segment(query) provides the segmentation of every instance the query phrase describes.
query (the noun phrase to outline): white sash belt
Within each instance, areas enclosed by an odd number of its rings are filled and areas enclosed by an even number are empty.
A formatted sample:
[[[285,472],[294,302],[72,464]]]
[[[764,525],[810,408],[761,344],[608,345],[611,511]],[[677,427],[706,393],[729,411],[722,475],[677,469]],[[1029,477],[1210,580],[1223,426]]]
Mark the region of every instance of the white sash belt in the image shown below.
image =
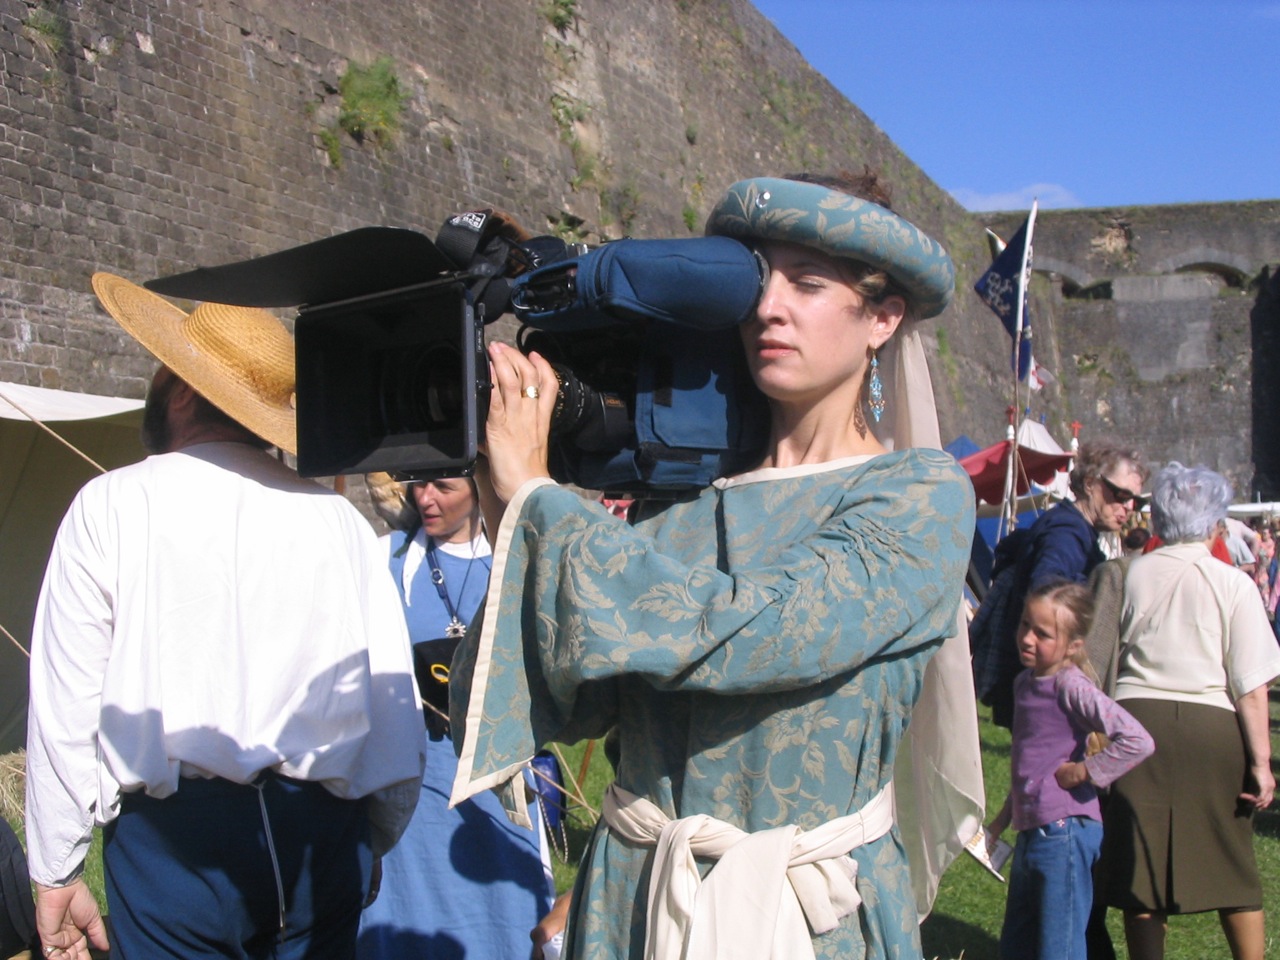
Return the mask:
[[[886,834],[892,828],[894,800],[891,782],[859,811],[806,832],[792,825],[751,833],[704,814],[670,820],[658,806],[619,787],[615,781],[605,793],[602,817],[615,835],[637,845],[657,847],[649,884],[645,960],[714,960],[725,957],[782,960],[814,960],[811,936],[833,930],[842,918],[855,912],[862,902],[855,885],[857,864],[847,853]],[[703,882],[694,857],[718,860]]]

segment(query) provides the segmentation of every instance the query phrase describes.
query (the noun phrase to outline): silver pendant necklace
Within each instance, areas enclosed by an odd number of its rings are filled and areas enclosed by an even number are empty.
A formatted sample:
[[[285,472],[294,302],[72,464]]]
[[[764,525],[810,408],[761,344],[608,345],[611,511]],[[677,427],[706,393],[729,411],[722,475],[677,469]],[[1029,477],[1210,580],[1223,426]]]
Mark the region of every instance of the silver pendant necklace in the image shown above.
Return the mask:
[[[431,579],[451,619],[445,630],[445,636],[449,638],[462,638],[465,634],[468,625],[460,619],[455,606],[449,596],[445,581],[445,577],[438,560],[434,538],[428,538],[429,544],[427,555]],[[467,567],[459,592],[459,602],[461,602],[473,566],[476,558],[475,554],[476,548],[473,540],[472,548],[473,555]]]

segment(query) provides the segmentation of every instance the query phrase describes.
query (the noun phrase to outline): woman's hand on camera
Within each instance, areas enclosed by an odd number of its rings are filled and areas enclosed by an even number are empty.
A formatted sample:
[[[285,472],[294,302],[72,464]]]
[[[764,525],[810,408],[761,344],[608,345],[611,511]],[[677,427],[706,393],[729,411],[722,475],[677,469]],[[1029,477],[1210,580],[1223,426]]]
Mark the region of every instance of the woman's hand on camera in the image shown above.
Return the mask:
[[[549,476],[548,461],[550,423],[558,389],[558,381],[549,363],[536,353],[526,356],[516,349],[499,342],[492,342],[488,347],[493,385],[486,427],[485,443],[493,489],[504,503],[509,502],[519,488],[529,480]]]

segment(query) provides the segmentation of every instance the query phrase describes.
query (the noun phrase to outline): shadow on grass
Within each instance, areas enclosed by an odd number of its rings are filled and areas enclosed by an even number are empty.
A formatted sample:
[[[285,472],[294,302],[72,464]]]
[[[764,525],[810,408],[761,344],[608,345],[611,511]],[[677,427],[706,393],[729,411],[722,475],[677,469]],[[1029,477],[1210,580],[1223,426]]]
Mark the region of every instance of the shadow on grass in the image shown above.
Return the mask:
[[[1265,837],[1275,840],[1280,840],[1280,811],[1272,809],[1255,812],[1254,819],[1254,828],[1255,836]]]
[[[987,738],[983,737],[980,741],[980,748],[986,755],[1003,758],[1009,758],[1011,754],[1011,744],[1007,742],[994,742]]]
[[[963,960],[998,960],[998,940],[980,927],[956,918],[942,914],[934,913],[927,918],[920,929],[924,958],[950,960],[963,957]]]

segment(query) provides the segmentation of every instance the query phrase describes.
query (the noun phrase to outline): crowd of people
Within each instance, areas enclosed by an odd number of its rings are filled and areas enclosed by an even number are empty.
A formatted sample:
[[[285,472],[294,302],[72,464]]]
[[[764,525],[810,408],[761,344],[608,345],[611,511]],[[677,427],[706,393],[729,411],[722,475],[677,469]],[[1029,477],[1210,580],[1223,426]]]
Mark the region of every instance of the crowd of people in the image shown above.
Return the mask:
[[[1009,803],[988,829],[992,839],[1008,826],[1010,808],[1019,833],[1001,948],[1002,957],[1115,957],[1104,921],[1107,907],[1122,909],[1128,956],[1142,960],[1162,958],[1169,915],[1217,911],[1232,957],[1261,960],[1265,946],[1261,883],[1253,853],[1252,813],[1271,804],[1274,790],[1269,733],[1268,685],[1280,672],[1280,655],[1253,572],[1254,554],[1232,553],[1225,543],[1231,488],[1224,478],[1206,468],[1170,463],[1153,479],[1148,534],[1140,509],[1144,470],[1134,450],[1120,456],[1106,443],[1083,447],[1072,473],[1072,489],[1087,496],[1086,476],[1095,471],[1122,552],[1109,561],[1095,540],[1091,561],[1046,580],[1025,577],[1030,589],[1020,597],[992,593],[987,601],[1021,609],[1013,647],[1026,670],[1014,678],[1012,785]],[[1008,643],[990,631],[991,609],[971,624],[977,643]],[[1046,647],[1090,677],[1043,662]],[[1061,505],[1045,513],[1031,530],[1048,527]],[[1034,557],[1039,538],[1032,535],[1024,557]],[[1106,516],[1085,501],[1079,512]],[[1090,734],[1103,734],[1109,739],[1091,747]],[[1056,597],[1059,609],[1051,616],[1045,607]]]
[[[161,362],[145,405],[149,459],[86,484],[59,531],[39,602],[33,644],[26,832],[41,954],[50,960],[88,957],[91,946],[122,957],[544,958],[919,958],[919,930],[947,864],[984,828],[976,695],[1012,730],[1011,790],[986,832],[1017,831],[1001,956],[1105,957],[1105,908],[1122,909],[1131,956],[1160,957],[1169,915],[1216,909],[1234,958],[1261,958],[1264,928],[1250,817],[1273,799],[1266,692],[1280,665],[1268,618],[1278,588],[1271,532],[1223,564],[1211,554],[1231,489],[1213,472],[1170,463],[1153,480],[1150,543],[1134,532],[1149,475],[1137,450],[1102,441],[1081,448],[1066,499],[1001,548],[990,592],[966,634],[962,598],[976,524],[973,485],[944,452],[918,322],[943,312],[955,288],[952,263],[938,242],[892,211],[885,185],[872,173],[743,179],[715,203],[706,230],[751,244],[768,268],[757,307],[739,332],[748,371],[768,405],[768,441],[749,468],[672,500],[638,500],[623,511],[554,481],[547,463],[558,375],[544,357],[493,341],[488,347],[493,387],[475,476],[418,481],[393,490],[392,533],[380,539],[342,496],[297,476],[267,449],[295,452],[293,344],[280,322],[263,311],[203,303],[189,314],[124,279],[98,273],[93,286],[106,310]],[[528,762],[548,743],[605,738],[614,775],[570,893],[554,898],[543,804]],[[103,826],[109,931],[81,873],[94,825]]]

